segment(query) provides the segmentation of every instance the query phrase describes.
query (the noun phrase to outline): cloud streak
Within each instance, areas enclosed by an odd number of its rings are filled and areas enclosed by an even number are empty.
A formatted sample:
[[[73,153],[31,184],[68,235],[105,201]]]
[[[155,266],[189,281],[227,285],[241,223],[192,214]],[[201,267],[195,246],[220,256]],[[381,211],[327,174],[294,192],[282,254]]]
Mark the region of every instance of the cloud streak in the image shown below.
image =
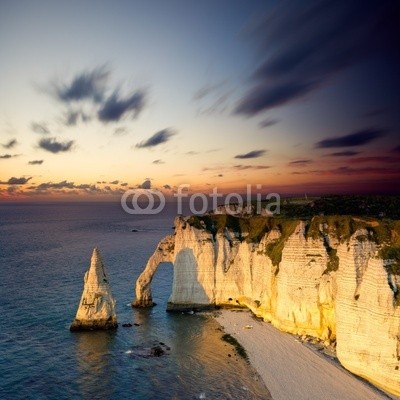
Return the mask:
[[[254,150],[247,153],[241,154],[236,155],[234,158],[239,159],[249,159],[262,157],[266,152],[266,150],[262,149],[264,150]]]
[[[234,165],[234,167],[233,168],[237,170],[262,170],[271,168],[271,166],[265,165],[243,165],[239,164],[241,165]]]
[[[101,107],[98,112],[98,117],[100,121],[105,122],[114,122],[118,121],[125,115],[129,113],[135,118],[140,114],[145,105],[146,95],[144,91],[137,91],[129,96],[125,98],[121,98],[117,90],[112,95],[108,97]]]
[[[12,177],[7,181],[0,181],[0,184],[11,185],[23,185],[29,182],[32,178],[32,177],[27,178],[23,177],[18,178],[14,177]]]
[[[259,123],[259,127],[262,128],[267,128],[277,124],[280,121],[277,119],[267,118]]]
[[[12,158],[19,157],[19,154],[12,154],[14,155],[8,154],[2,154],[4,155],[0,155],[0,159],[8,159]]]
[[[325,139],[316,143],[314,148],[325,148],[346,147],[350,147],[361,146],[369,143],[385,135],[387,132],[386,130],[378,129],[366,129],[359,131],[344,136],[329,138]]]
[[[69,127],[78,125],[78,121],[86,122],[90,121],[91,117],[83,111],[82,110],[78,110],[72,111],[74,110],[69,110],[65,113],[64,118],[64,124]]]
[[[352,175],[356,176],[367,175],[383,175],[381,176],[390,175],[400,175],[400,167],[371,167],[355,168],[347,166],[342,166],[344,167],[339,167],[334,169],[326,170],[318,170],[310,171],[311,174],[324,175]]]
[[[313,161],[310,159],[302,159],[298,160],[295,160],[288,163],[289,166],[305,166],[311,164]]]
[[[28,164],[31,165],[39,165],[43,164],[44,160],[31,160],[33,161],[29,161]]]
[[[105,66],[95,67],[93,70],[83,71],[79,73],[67,84],[58,82],[53,84],[56,97],[60,101],[69,103],[73,101],[90,100],[96,103],[102,102],[106,88],[106,84],[110,75],[109,69]]]
[[[396,28],[396,2],[378,2],[366,0],[361,6],[357,1],[339,2],[334,0],[301,2],[286,1],[282,0],[275,5],[261,22],[250,28],[250,36],[257,44],[261,60],[251,75],[252,86],[239,101],[234,111],[235,114],[250,116],[291,103],[302,98],[328,82],[334,75],[376,53],[382,51],[395,53],[398,41],[393,39]]]
[[[149,148],[154,147],[167,142],[177,133],[172,130],[168,128],[157,132],[148,139],[137,144],[136,143],[136,148]]]
[[[73,182],[69,182],[65,180],[57,183],[50,182],[39,184],[41,185],[36,186],[36,190],[40,190],[57,189],[72,189],[76,188],[75,184]]]
[[[392,149],[392,152],[400,153],[400,145],[396,146],[396,147]]]
[[[11,140],[6,143],[7,144],[2,144],[1,146],[5,149],[11,149],[15,147],[18,143],[16,139],[11,139]]]
[[[33,132],[40,134],[44,134],[46,135],[50,133],[50,131],[48,128],[46,123],[44,122],[36,123],[38,122],[32,122],[31,124],[31,128]]]
[[[61,142],[56,140],[56,138],[44,138],[39,141],[38,146],[44,150],[45,150],[54,154],[56,154],[62,152],[67,152],[71,150],[74,143],[74,141],[73,140]]]
[[[399,157],[381,156],[369,156],[367,157],[359,157],[351,159],[347,162],[350,164],[375,163],[398,163],[400,162],[400,158]]]
[[[360,152],[356,151],[348,150],[350,151],[344,151],[336,152],[328,154],[328,156],[337,157],[349,157],[354,156],[360,154]]]
[[[243,114],[247,116],[255,115],[263,111],[284,105],[298,98],[302,97],[309,92],[316,86],[316,82],[300,82],[291,81],[272,86],[271,84],[266,85],[266,84],[261,85],[254,88],[239,102],[234,112],[236,114]]]

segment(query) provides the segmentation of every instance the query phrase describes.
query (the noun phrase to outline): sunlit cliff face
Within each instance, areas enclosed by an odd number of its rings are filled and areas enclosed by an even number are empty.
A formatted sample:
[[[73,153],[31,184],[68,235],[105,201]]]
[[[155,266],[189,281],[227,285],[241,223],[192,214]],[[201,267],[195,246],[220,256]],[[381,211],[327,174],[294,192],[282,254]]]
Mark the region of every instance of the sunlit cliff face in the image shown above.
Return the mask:
[[[333,215],[315,217],[308,221],[256,217],[239,219],[225,215],[211,215],[200,217],[177,217],[174,222],[175,232],[161,240],[136,283],[136,298],[133,305],[137,307],[152,306],[151,280],[160,263],[172,261],[174,269],[172,290],[167,309],[179,311],[220,306],[247,307],[256,315],[283,331],[299,335],[310,335],[336,345],[338,359],[346,368],[390,392],[399,395],[399,365],[400,361],[399,342],[400,303],[399,298],[400,271],[398,267],[399,248],[398,235],[399,225],[397,221],[392,222]]]

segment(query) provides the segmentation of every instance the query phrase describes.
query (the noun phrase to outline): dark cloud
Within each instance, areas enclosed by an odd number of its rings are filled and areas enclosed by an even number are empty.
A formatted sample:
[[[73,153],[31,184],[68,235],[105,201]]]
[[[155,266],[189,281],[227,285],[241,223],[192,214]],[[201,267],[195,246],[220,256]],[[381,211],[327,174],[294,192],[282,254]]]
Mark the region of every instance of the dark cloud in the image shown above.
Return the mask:
[[[128,134],[128,132],[127,128],[123,127],[119,127],[115,128],[115,129],[113,134],[117,136],[122,136]]]
[[[158,160],[154,160],[152,163],[157,165],[164,164],[166,163],[160,159],[156,159]]]
[[[0,181],[0,184],[15,185],[23,185],[27,183],[28,181],[32,179],[32,177],[27,178],[23,177],[18,178],[14,177],[12,177],[7,181]]]
[[[266,153],[266,150],[254,150],[244,154],[239,154],[234,157],[234,158],[239,159],[245,159],[258,158],[262,156]]]
[[[392,152],[395,152],[400,153],[400,145],[396,146],[396,147],[392,149]]]
[[[8,159],[12,158],[19,157],[19,154],[12,154],[14,155],[8,154],[2,154],[4,155],[0,155],[0,159]]]
[[[356,156],[354,155],[360,154],[360,152],[354,151],[348,150],[350,151],[346,151],[336,152],[328,154],[328,156],[339,157],[352,156]]]
[[[172,189],[170,185],[166,184],[162,186],[164,187],[162,188],[169,190],[171,190]]]
[[[369,156],[365,157],[359,157],[348,160],[348,163],[351,164],[373,163],[399,163],[400,161],[399,157],[381,156]]]
[[[388,108],[376,108],[378,109],[373,109],[363,114],[364,117],[373,117],[383,115],[388,111]]]
[[[312,160],[308,159],[301,159],[299,160],[292,161],[287,165],[292,166],[304,166],[308,165],[313,162]]]
[[[45,161],[43,160],[31,160],[33,161],[29,161],[28,164],[33,165],[40,165]]]
[[[33,132],[41,134],[49,134],[50,132],[50,130],[48,128],[46,123],[44,122],[39,123],[33,122],[31,124],[31,128]]]
[[[314,148],[326,148],[345,147],[349,147],[360,146],[371,142],[385,135],[388,131],[380,129],[366,129],[360,131],[343,136],[325,139],[316,143]]]
[[[271,166],[265,165],[235,165],[233,168],[237,170],[249,170],[251,169],[256,170],[260,170],[267,169],[271,168]]]
[[[258,86],[252,89],[238,104],[235,110],[235,114],[244,114],[250,116],[254,115],[262,111],[274,108],[275,107],[284,105],[295,99],[303,96],[309,92],[314,88],[315,83],[309,82],[295,82],[286,82],[279,84]]]
[[[390,175],[400,175],[400,169],[398,166],[388,167],[372,167],[354,168],[347,166],[343,166],[334,169],[326,170],[318,170],[310,171],[311,174],[324,175],[352,175],[356,176],[367,175],[383,175],[381,176]]]
[[[90,184],[81,184],[79,185],[78,185],[73,186],[77,189],[84,190],[85,192],[96,193],[100,193],[101,191],[101,189],[97,188],[96,185]]]
[[[138,186],[139,188],[144,189],[151,189],[151,181],[148,179],[146,179],[142,184]]]
[[[50,182],[44,183],[41,184],[36,187],[36,190],[40,190],[57,189],[75,189],[76,187],[74,183],[73,182],[69,182],[65,180],[57,183]]]
[[[336,74],[348,67],[364,59],[382,51],[394,54],[399,46],[398,31],[398,6],[395,1],[389,2],[380,2],[369,0],[363,2],[353,1],[339,2],[335,0],[318,1],[312,0],[307,2],[278,1],[263,21],[250,29],[250,36],[258,43],[261,60],[252,75],[253,86],[238,103],[234,113],[249,116],[296,101],[324,84]]]
[[[106,84],[110,74],[109,68],[102,66],[89,71],[84,71],[78,74],[68,83],[54,83],[55,96],[61,101],[66,102],[85,100],[91,100],[97,103],[101,102],[104,96],[104,93],[106,89]]]
[[[113,185],[119,184],[119,180],[115,180],[111,182],[108,183],[113,184],[115,184]]]
[[[65,116],[65,125],[68,126],[75,126],[77,125],[79,116],[80,116],[80,112],[74,111],[68,111]]]
[[[79,121],[86,122],[90,121],[91,117],[83,111],[81,110],[76,111],[70,110],[69,110],[65,113],[64,120],[64,124],[67,126],[75,126],[77,125]]]
[[[265,128],[270,127],[277,124],[280,121],[277,119],[267,118],[259,123],[259,127],[261,128]]]
[[[168,128],[157,132],[148,139],[137,144],[136,143],[136,148],[147,148],[154,147],[163,143],[165,143],[169,141],[171,137],[175,135],[176,133],[172,130]]]
[[[43,195],[50,194],[55,191],[59,193],[62,193],[70,195],[77,195],[81,192],[91,195],[120,195],[124,193],[123,189],[119,188],[113,189],[108,186],[104,187],[103,189],[98,187],[94,184],[90,184],[86,183],[76,185],[74,182],[70,182],[65,180],[58,182],[46,182],[36,186],[34,185],[27,188],[31,191],[24,194],[31,195]]]
[[[60,142],[55,139],[57,138],[44,138],[39,141],[39,147],[43,149],[52,153],[57,153],[70,151],[71,150],[74,143],[75,142],[71,140],[69,141]]]
[[[18,143],[16,139],[13,139],[11,140],[5,144],[0,145],[5,149],[11,149],[15,147]]]
[[[218,174],[218,177],[223,177],[223,174]]]
[[[128,186],[128,183],[126,182],[120,184],[121,187],[125,187]]]
[[[200,153],[196,151],[189,151],[184,154],[189,155],[193,156],[191,155],[197,155]]]
[[[132,113],[133,117],[137,117],[142,110],[145,104],[145,98],[146,96],[144,91],[138,91],[134,93],[128,97],[124,99],[120,98],[118,91],[115,91],[102,105],[98,112],[98,116],[99,120],[104,122],[119,121],[124,115],[128,113]]]

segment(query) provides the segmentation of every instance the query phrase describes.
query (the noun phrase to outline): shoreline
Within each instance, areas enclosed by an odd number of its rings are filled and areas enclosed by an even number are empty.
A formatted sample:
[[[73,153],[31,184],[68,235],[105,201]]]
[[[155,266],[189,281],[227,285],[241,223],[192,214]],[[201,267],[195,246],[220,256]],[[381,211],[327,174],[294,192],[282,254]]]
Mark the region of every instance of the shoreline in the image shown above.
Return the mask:
[[[301,341],[294,335],[282,332],[268,323],[255,318],[250,310],[224,310],[219,310],[215,318],[226,333],[234,337],[245,349],[252,367],[257,371],[274,400],[285,400],[289,399],[304,400],[328,400],[332,399],[351,400],[367,399],[372,400],[397,399],[399,398],[384,392],[361,378],[357,377],[340,365],[338,360],[320,352],[309,344]]]

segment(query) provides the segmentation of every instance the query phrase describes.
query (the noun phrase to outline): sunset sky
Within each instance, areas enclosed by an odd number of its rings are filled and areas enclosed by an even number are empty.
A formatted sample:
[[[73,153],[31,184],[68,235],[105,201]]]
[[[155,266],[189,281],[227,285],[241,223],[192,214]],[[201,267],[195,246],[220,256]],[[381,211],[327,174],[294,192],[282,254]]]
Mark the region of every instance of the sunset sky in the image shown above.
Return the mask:
[[[354,193],[400,193],[400,27],[399,1],[221,1],[74,1],[0,0],[0,200],[87,199],[115,199],[129,188],[158,188],[171,195],[180,184],[189,184],[192,191],[208,191],[214,186],[225,192],[246,190],[246,184],[261,184],[266,191],[287,194]]]

